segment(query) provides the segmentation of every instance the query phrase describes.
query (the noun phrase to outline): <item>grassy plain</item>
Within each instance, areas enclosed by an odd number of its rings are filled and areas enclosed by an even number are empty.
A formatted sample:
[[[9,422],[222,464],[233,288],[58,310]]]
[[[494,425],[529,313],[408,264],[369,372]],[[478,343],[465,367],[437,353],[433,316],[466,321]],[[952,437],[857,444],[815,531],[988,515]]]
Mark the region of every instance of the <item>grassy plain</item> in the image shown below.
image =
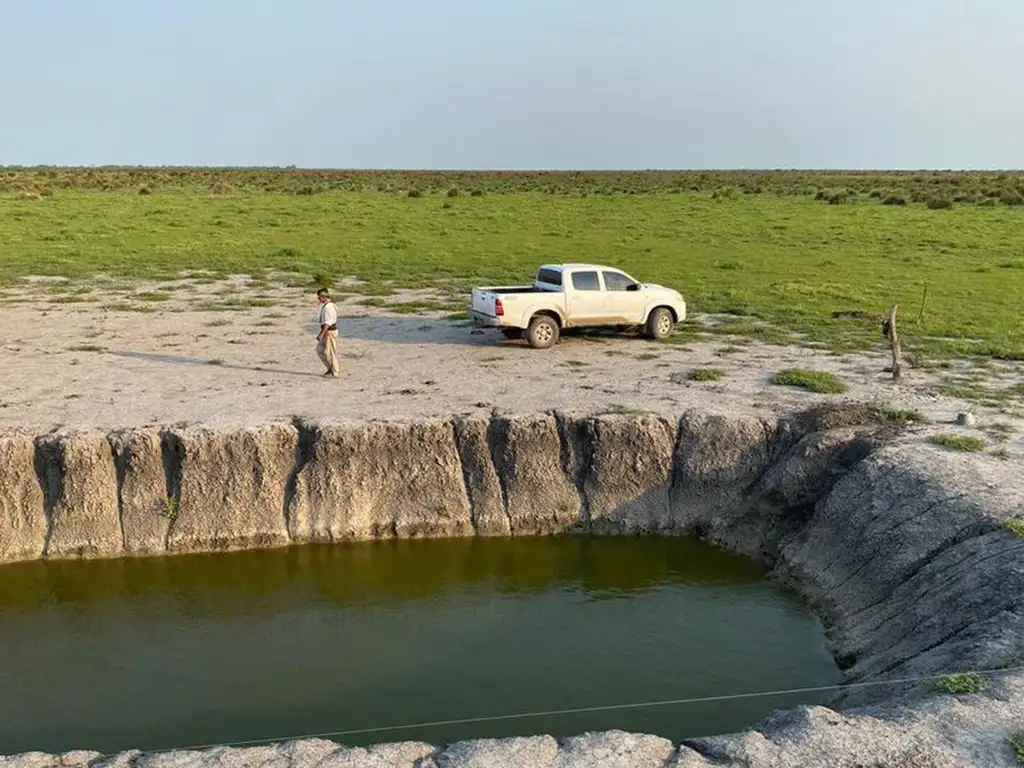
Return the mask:
[[[956,356],[1024,361],[1024,186],[1024,176],[1013,174],[613,173],[511,174],[145,169],[130,170],[0,169],[0,291],[31,275],[65,276],[73,283],[52,289],[71,299],[87,296],[99,275],[129,280],[174,281],[186,270],[200,270],[210,277],[251,274],[257,290],[280,279],[296,286],[353,276],[364,283],[351,289],[382,305],[399,289],[433,288],[442,299],[398,308],[463,310],[472,285],[528,281],[541,262],[594,261],[620,266],[638,278],[679,288],[694,314],[719,316],[714,330],[773,342],[800,341],[843,351],[881,344],[879,321],[891,302],[899,303],[903,343],[917,364]],[[122,309],[151,310],[167,297],[165,287],[127,294]],[[273,300],[258,293],[236,299],[240,307]],[[674,342],[710,329],[690,325]]]

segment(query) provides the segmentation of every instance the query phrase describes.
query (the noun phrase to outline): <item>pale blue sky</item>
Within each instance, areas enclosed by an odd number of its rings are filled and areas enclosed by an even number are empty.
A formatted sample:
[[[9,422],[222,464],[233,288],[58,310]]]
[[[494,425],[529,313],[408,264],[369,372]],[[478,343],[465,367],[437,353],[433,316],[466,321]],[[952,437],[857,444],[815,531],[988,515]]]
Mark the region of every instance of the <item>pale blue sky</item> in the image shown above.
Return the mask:
[[[309,167],[494,168],[1021,168],[1024,164],[1024,0],[252,0],[0,0],[0,164],[89,164],[296,165]]]

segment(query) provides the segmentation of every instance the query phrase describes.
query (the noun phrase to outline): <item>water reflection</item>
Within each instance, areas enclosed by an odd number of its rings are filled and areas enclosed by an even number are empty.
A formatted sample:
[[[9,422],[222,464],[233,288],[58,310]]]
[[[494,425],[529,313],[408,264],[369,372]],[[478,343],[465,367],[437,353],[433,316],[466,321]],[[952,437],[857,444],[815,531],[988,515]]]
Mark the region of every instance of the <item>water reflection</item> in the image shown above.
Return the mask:
[[[710,589],[756,583],[763,577],[760,566],[690,539],[659,537],[598,537],[569,536],[516,539],[469,538],[465,539],[377,541],[229,553],[81,561],[56,561],[15,564],[0,570],[0,613],[13,610],[34,610],[49,604],[84,605],[116,597],[174,596],[199,615],[224,611],[224,600],[236,595],[260,598],[258,609],[272,613],[296,603],[296,581],[309,600],[344,605],[397,603],[428,598],[451,590],[484,587],[497,592],[536,593],[558,586],[576,590],[592,599],[619,599],[669,582]]]

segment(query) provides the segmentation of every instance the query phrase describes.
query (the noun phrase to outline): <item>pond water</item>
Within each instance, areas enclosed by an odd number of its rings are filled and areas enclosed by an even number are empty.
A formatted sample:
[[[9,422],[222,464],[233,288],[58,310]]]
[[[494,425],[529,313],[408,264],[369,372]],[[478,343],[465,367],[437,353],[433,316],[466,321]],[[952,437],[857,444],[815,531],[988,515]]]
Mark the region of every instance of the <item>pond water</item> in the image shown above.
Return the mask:
[[[764,579],[760,567],[687,538],[557,537],[553,538],[392,541],[235,553],[101,561],[41,562],[0,566],[0,755],[28,751],[160,749],[366,729],[390,729],[334,737],[350,746],[409,739],[440,743],[466,738],[548,733],[558,736],[615,728],[680,739],[742,729],[774,709],[827,701],[825,693],[645,707],[401,729],[397,725],[827,685],[840,679],[817,619],[792,597]]]

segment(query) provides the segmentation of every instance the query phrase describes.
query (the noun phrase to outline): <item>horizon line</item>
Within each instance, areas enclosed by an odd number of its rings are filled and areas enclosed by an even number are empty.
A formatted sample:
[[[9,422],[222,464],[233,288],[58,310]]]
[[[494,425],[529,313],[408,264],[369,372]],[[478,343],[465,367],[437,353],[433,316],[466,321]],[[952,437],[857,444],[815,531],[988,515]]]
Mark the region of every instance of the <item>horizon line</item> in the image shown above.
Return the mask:
[[[793,167],[762,168],[756,167],[686,168],[595,168],[573,167],[504,168],[500,167],[430,168],[319,166],[277,165],[199,165],[177,164],[0,164],[1,171],[66,170],[145,170],[282,171],[307,171],[354,173],[430,173],[473,174],[499,173],[508,174],[539,174],[592,173],[596,174],[637,173],[807,173],[823,174],[828,173],[853,174],[890,173],[1022,173],[1023,168],[954,168],[920,167],[891,168]]]

